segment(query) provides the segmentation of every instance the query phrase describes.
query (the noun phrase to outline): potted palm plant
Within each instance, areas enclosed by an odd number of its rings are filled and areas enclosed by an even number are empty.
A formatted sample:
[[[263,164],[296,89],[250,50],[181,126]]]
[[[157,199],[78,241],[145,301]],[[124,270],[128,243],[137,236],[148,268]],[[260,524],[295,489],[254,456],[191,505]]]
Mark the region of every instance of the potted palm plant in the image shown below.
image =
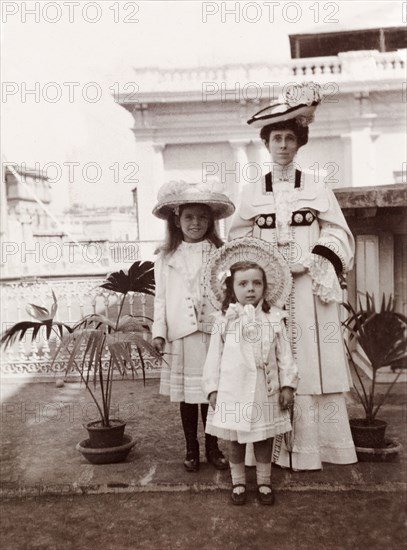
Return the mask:
[[[351,430],[359,459],[380,460],[388,460],[394,453],[394,448],[399,446],[395,443],[385,439],[386,422],[376,417],[390,394],[406,365],[407,349],[407,317],[395,311],[395,301],[391,295],[387,301],[384,293],[382,300],[380,310],[377,312],[374,296],[366,293],[366,306],[359,299],[359,307],[356,311],[350,303],[343,304],[349,313],[348,318],[343,322],[345,328],[349,333],[349,344],[354,341],[358,344],[370,362],[372,373],[372,379],[363,376],[355,362],[347,342],[345,341],[348,357],[356,376],[358,384],[355,384],[355,390],[358,398],[364,409],[364,418],[350,419]],[[383,394],[377,391],[377,377],[379,369],[388,365],[396,375]]]
[[[95,314],[85,316],[72,327],[54,320],[57,309],[57,300],[53,292],[54,302],[50,310],[33,304],[28,305],[27,311],[36,321],[25,321],[14,325],[3,334],[0,343],[6,347],[18,339],[22,339],[27,332],[31,330],[31,339],[35,338],[41,329],[45,329],[46,339],[50,338],[52,333],[56,333],[60,341],[53,356],[53,363],[64,354],[68,355],[66,374],[73,371],[77,372],[95,404],[99,419],[86,425],[90,437],[77,445],[77,449],[92,463],[116,462],[124,459],[134,444],[133,438],[124,435],[125,423],[111,417],[111,400],[114,380],[130,372],[133,376],[136,372],[135,356],[139,360],[145,382],[145,365],[143,353],[147,352],[151,356],[161,362],[161,357],[145,337],[146,331],[150,330],[146,322],[152,320],[145,317],[122,314],[127,294],[133,292],[154,295],[154,280],[153,263],[136,261],[126,273],[121,271],[110,274],[100,286],[122,295],[117,316],[114,320],[106,316]]]

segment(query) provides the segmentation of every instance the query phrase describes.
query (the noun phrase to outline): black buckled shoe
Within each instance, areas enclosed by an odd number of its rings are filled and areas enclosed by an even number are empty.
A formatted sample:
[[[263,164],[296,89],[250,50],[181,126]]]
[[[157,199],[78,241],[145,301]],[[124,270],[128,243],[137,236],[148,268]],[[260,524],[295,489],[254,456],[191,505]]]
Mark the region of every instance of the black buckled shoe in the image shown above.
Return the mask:
[[[272,485],[262,484],[263,485],[258,485],[257,490],[257,494],[259,502],[263,505],[273,505],[275,502],[275,498],[273,490],[271,486]],[[262,488],[268,489],[265,492],[259,490]]]
[[[214,467],[219,470],[225,470],[229,468],[229,464],[227,460],[222,452],[218,446],[217,437],[213,436],[209,434],[206,434],[205,441],[206,452],[206,456],[207,462],[213,464]]]
[[[242,505],[246,503],[246,485],[244,484],[239,484],[241,483],[233,485],[231,495],[231,500],[234,505]],[[243,488],[243,491],[237,491],[238,488]]]
[[[196,472],[199,470],[200,460],[199,450],[199,446],[197,443],[195,447],[193,450],[189,449],[188,448],[187,453],[185,459],[183,463],[186,470],[186,471],[191,472]]]
[[[229,464],[227,460],[219,448],[206,449],[206,454],[207,462],[213,464],[214,467],[219,470],[225,470],[229,468]]]

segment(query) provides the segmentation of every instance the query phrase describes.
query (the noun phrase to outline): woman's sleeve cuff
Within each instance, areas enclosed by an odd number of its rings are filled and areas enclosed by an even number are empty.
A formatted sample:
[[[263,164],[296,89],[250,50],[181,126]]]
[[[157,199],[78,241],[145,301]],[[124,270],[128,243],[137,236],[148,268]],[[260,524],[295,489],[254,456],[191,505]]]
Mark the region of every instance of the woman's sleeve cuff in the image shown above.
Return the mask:
[[[338,276],[343,273],[343,267],[342,262],[338,255],[334,252],[330,248],[320,244],[316,244],[312,250],[312,253],[323,257],[329,261],[333,266]]]

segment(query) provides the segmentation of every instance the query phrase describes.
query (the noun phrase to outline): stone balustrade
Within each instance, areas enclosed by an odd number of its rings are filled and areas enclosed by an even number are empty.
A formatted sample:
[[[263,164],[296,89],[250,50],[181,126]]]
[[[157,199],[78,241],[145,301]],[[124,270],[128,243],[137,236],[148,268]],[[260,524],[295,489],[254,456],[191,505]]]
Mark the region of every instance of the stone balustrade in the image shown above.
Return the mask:
[[[1,333],[17,322],[30,320],[34,321],[26,311],[26,306],[31,303],[45,307],[49,310],[53,302],[52,291],[56,294],[58,305],[55,320],[72,326],[85,315],[96,313],[108,316],[111,320],[117,318],[122,295],[99,287],[105,277],[93,278],[82,277],[78,278],[55,279],[43,280],[39,279],[27,280],[17,280],[1,284],[2,312]],[[53,354],[60,340],[55,334],[48,341],[41,331],[32,343],[30,333],[7,349],[2,354],[1,372],[3,377],[9,375],[62,375],[65,371],[68,359],[67,355],[61,355],[59,360],[52,365]],[[122,313],[151,318],[153,297],[134,293],[128,293]],[[158,376],[160,367],[152,357],[147,356],[145,360],[147,376]],[[141,372],[140,358],[134,357],[137,367]],[[104,360],[108,364],[108,356],[107,351]]]
[[[378,80],[383,79],[383,73],[386,72],[386,78],[405,79],[406,50],[400,50],[393,52],[369,51],[342,52],[337,56],[292,59],[284,63],[274,64],[263,64],[235,65],[216,67],[165,69],[152,68],[136,69],[135,76],[139,89],[138,97],[151,92],[158,92],[201,91],[203,84],[208,83],[224,84],[233,87],[237,82],[241,86],[253,83],[260,86],[312,79],[321,83],[333,81],[351,83],[355,81],[355,76],[360,72],[364,80],[367,70],[369,80]],[[127,101],[124,93],[122,104],[133,101]]]

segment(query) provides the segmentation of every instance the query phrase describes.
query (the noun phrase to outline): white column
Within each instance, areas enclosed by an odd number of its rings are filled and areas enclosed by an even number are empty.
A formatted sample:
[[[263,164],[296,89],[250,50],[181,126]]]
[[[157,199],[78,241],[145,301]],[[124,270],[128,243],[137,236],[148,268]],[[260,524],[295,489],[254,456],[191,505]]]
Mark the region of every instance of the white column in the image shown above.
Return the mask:
[[[247,149],[248,141],[238,140],[230,140],[229,143],[232,150],[232,167],[230,167],[230,163],[228,163],[228,167],[225,172],[226,187],[230,195],[231,200],[236,203],[242,186],[245,182],[245,175],[248,170],[250,170]]]
[[[153,216],[152,211],[157,202],[157,193],[159,189],[166,181],[165,176],[163,153],[165,146],[164,144],[155,144],[151,142],[136,142],[136,161],[139,167],[137,188],[138,202],[139,229],[140,233],[139,237],[140,241],[162,240],[164,236],[165,228],[164,222]]]
[[[356,235],[356,256],[355,260],[356,270],[356,288],[361,293],[359,296],[364,304],[365,302],[363,295],[367,292],[375,295],[376,302],[379,303],[380,299],[380,290],[378,273],[380,273],[379,254],[379,239],[377,235]]]
[[[4,238],[7,234],[7,227],[8,207],[6,187],[6,171],[3,166],[2,172],[2,176],[0,184],[0,207],[1,211],[0,220],[0,235]]]
[[[270,154],[266,147],[262,141],[258,140],[252,144],[252,153],[250,159],[254,164],[254,169],[252,170],[254,177],[258,172],[261,176],[267,174],[271,169],[271,159]]]
[[[373,141],[376,137],[372,132],[372,123],[376,115],[372,114],[366,114],[351,121],[351,129],[349,133],[340,135],[344,142],[344,171],[342,183],[344,187],[367,186],[375,184],[375,158],[373,145]]]

